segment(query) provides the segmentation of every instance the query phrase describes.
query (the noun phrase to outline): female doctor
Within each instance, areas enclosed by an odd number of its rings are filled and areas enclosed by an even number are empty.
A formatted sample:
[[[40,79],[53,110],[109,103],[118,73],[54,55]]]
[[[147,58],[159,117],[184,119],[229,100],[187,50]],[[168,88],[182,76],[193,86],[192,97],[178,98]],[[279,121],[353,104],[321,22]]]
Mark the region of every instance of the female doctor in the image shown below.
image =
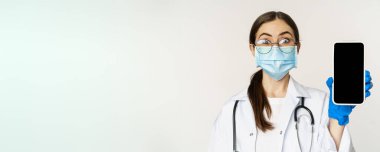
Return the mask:
[[[296,66],[300,46],[298,29],[291,17],[284,13],[271,11],[263,14],[257,18],[252,27],[249,38],[249,47],[256,61],[256,65],[262,69],[253,74],[249,87],[234,95],[223,107],[214,123],[209,144],[208,152],[230,152],[234,151],[243,152],[307,152],[311,151],[316,152],[350,152],[355,151],[351,139],[350,134],[346,126],[349,122],[349,116],[352,110],[356,106],[336,105],[332,102],[331,92],[331,88],[333,81],[331,77],[327,79],[326,83],[330,91],[328,94],[320,90],[304,86],[296,81],[289,75],[289,71]],[[370,95],[369,91],[372,87],[370,74],[366,70],[366,98]]]

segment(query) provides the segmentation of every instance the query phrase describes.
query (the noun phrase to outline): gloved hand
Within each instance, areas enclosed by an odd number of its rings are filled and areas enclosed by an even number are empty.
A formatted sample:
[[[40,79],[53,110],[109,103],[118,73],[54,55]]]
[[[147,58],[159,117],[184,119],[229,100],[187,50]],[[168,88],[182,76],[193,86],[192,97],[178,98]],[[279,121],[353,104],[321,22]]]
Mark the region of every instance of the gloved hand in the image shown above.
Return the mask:
[[[329,118],[332,118],[338,120],[339,125],[343,126],[349,123],[349,116],[352,111],[355,107],[354,105],[336,105],[332,100],[332,89],[333,79],[334,78],[330,77],[326,80],[326,84],[329,89],[330,94],[329,101],[329,105],[328,114]],[[367,69],[365,72],[365,96],[366,98],[370,96],[371,94],[369,90],[373,87],[371,80],[370,72]]]

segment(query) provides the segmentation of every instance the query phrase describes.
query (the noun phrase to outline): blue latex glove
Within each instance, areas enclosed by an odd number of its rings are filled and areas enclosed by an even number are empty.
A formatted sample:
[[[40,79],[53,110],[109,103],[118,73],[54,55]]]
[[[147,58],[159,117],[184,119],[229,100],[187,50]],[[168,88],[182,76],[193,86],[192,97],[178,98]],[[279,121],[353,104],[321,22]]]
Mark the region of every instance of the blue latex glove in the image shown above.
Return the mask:
[[[349,123],[349,116],[352,111],[355,107],[356,106],[350,105],[336,105],[332,100],[332,89],[333,79],[334,78],[330,77],[326,80],[326,84],[329,89],[330,93],[329,101],[329,105],[328,114],[329,118],[332,118],[338,120],[339,125],[343,126]],[[370,96],[371,94],[369,90],[373,87],[373,85],[371,81],[372,79],[368,70],[366,70],[365,73],[365,96],[366,98]]]

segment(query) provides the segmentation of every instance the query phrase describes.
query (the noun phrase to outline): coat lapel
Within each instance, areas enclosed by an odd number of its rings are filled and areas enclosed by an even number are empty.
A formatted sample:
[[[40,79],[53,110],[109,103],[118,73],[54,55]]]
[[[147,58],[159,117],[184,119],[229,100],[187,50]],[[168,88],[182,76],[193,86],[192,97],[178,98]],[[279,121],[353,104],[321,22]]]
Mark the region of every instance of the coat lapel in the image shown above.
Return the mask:
[[[307,91],[306,88],[293,79],[293,77],[290,77],[286,95],[284,103],[285,102],[289,102],[287,103],[286,103],[284,108],[282,111],[279,124],[281,124],[282,125],[278,126],[283,133],[286,131],[289,123],[293,117],[293,112],[295,108],[299,102],[299,98],[297,97],[305,97],[306,101],[310,96]],[[246,106],[244,111],[247,112],[247,115],[251,115],[253,118],[249,120],[249,123],[252,124],[250,129],[252,133],[257,134],[257,131],[252,107],[251,107],[249,99],[247,95],[247,91],[248,89],[247,88],[242,91],[240,95],[238,95],[237,99],[242,100],[244,100],[248,102],[249,106]]]
[[[299,102],[299,98],[297,97],[303,97],[307,98],[311,96],[308,94],[306,89],[291,77],[290,77],[286,95],[285,100],[284,102],[288,102],[287,103],[283,105],[285,105],[280,117],[280,123],[278,123],[282,125],[279,126],[283,132],[286,130],[289,123],[293,117],[293,112],[295,108]]]

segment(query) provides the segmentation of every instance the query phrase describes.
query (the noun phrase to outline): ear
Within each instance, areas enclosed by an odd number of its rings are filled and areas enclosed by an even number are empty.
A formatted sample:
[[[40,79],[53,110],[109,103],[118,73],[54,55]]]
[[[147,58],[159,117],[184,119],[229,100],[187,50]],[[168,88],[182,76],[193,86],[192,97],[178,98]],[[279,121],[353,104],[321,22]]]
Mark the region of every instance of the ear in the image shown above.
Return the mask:
[[[254,44],[249,43],[249,47],[251,52],[254,57],[255,55],[255,48]]]
[[[299,42],[297,45],[297,54],[299,54],[299,51],[301,47],[301,43]]]

